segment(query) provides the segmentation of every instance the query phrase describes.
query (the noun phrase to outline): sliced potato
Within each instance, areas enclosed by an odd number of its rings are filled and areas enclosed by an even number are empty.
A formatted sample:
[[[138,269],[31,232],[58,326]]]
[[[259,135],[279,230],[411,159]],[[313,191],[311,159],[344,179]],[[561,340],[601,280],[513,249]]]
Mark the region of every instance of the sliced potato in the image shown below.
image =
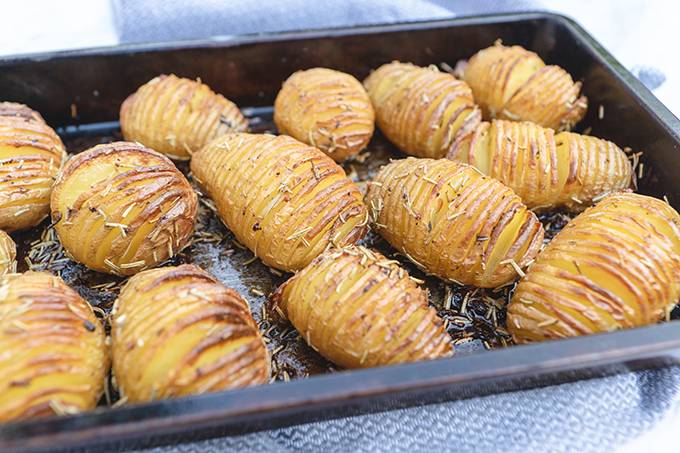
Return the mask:
[[[59,278],[43,272],[28,272],[24,274],[10,274],[0,277],[0,422],[32,418],[37,416],[70,414],[93,409],[102,395],[108,373],[109,357],[103,326],[95,316],[89,304]]]
[[[349,74],[325,68],[315,68],[307,70],[295,72],[284,83],[276,99],[274,109],[274,120],[280,133],[289,135],[309,145],[317,147],[337,162],[341,162],[356,155],[368,145],[374,131],[374,112],[369,98],[362,84]]]
[[[228,134],[213,141],[192,158],[191,167],[193,176],[215,202],[220,217],[241,243],[247,247],[267,265],[286,271],[295,271],[302,268],[331,245],[340,246],[354,243],[363,237],[367,231],[368,215],[359,190],[346,175],[343,169],[321,151],[287,136],[244,134]]]
[[[163,155],[138,144],[126,142],[116,142],[96,146],[70,159],[56,182],[51,200],[52,217],[59,238],[70,257],[94,270],[119,275],[131,275],[157,264],[173,256],[189,244],[194,228],[197,211],[197,196],[183,174]]]
[[[508,312],[508,327],[516,342],[522,343],[582,335],[640,326],[657,322],[676,304],[680,295],[680,215],[665,202],[649,197],[631,193],[617,193],[607,197],[575,218],[546,246],[520,282],[509,305]]]
[[[543,228],[536,215],[527,208],[513,191],[494,179],[484,176],[473,167],[443,159],[438,160],[409,158],[395,161],[383,167],[370,184],[366,198],[374,229],[393,246],[422,269],[445,280],[483,287],[496,287],[512,281],[540,250],[543,240]]]
[[[420,157],[443,158],[455,143],[474,131],[481,119],[481,114],[474,102],[471,91],[466,83],[458,80],[450,74],[441,72],[434,66],[425,68],[406,63],[393,62],[384,65],[372,72],[363,83],[375,108],[377,123],[382,132],[389,140],[406,153]]]
[[[471,136],[459,142],[447,157],[452,160],[472,164],[485,174],[495,178],[514,190],[531,209],[540,209],[560,207],[575,211],[583,210],[605,195],[629,188],[631,184],[633,170],[625,153],[613,143],[595,137],[568,132],[555,133],[552,129],[541,127],[533,123],[495,120],[490,123],[483,122]]]
[[[50,194],[54,180],[66,156],[64,145],[58,135],[44,121],[40,114],[25,105],[7,102],[0,102],[0,229],[12,231],[30,228],[40,223],[49,213]]]
[[[120,114],[121,129],[125,140],[137,142],[179,160],[188,160],[193,152],[197,151],[212,139],[225,133],[246,131],[248,127],[248,122],[235,104],[223,96],[212,91],[210,87],[197,80],[186,79],[170,74],[156,77],[142,86],[125,100],[121,107]]]
[[[279,288],[273,299],[275,303],[300,333],[307,343],[330,361],[347,368],[364,368],[451,356],[453,352],[451,340],[435,310],[428,306],[427,294],[416,284],[402,268],[379,253],[363,247],[349,246],[342,249],[331,249],[318,257]]]
[[[9,272],[10,273],[16,272],[16,246],[12,239],[8,234],[1,230],[0,231],[0,276],[1,276]]]
[[[581,82],[574,82],[571,76],[559,66],[546,65],[538,55],[519,46],[506,47],[499,43],[480,51],[470,59],[464,71],[464,79],[472,90],[476,102],[481,108],[486,119],[502,119],[520,121],[531,121],[541,126],[559,130],[569,130],[584,117],[587,107],[587,97],[579,95],[581,88]]]
[[[237,292],[221,284],[211,275],[194,265],[183,265],[143,271],[129,279],[114,306],[112,324],[113,367],[117,384],[123,398],[130,403],[190,395],[267,383],[270,377],[270,364],[267,350],[246,302]]]

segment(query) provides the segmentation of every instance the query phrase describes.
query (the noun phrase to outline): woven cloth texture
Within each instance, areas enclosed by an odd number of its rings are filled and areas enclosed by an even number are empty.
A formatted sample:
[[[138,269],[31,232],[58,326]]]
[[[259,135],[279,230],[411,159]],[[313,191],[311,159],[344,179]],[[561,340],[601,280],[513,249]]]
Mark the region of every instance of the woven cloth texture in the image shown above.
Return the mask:
[[[172,451],[187,452],[203,451],[312,452],[375,452],[379,451],[402,452],[432,451],[481,452],[594,452],[613,451],[641,435],[665,418],[680,420],[680,368],[673,367],[625,374],[604,378],[439,404],[299,425],[281,429],[207,440],[172,446]],[[169,447],[158,447],[146,451],[162,453]]]

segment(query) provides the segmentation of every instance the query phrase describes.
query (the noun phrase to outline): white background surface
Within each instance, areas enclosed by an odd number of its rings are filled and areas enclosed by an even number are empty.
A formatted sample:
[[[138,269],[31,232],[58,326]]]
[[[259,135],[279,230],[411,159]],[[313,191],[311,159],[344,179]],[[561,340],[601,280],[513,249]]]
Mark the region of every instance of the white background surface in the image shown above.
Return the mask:
[[[104,46],[118,44],[118,39],[113,20],[113,12],[109,0],[1,0],[0,5],[0,16],[3,20],[0,26],[0,55],[20,54],[57,50]]]
[[[677,47],[677,37],[680,26],[680,2],[658,0],[654,1],[636,0],[615,1],[574,0],[570,1],[541,1],[544,7],[572,16],[628,68],[643,66],[653,67],[664,73],[666,81],[654,92],[676,115],[680,115],[680,65]],[[113,10],[108,0],[11,0],[0,3],[2,19],[0,27],[0,55],[21,54],[56,50],[116,45],[119,41],[113,18]],[[675,438],[680,429],[680,416],[668,418],[653,430],[623,449],[630,452],[647,451],[680,451]]]

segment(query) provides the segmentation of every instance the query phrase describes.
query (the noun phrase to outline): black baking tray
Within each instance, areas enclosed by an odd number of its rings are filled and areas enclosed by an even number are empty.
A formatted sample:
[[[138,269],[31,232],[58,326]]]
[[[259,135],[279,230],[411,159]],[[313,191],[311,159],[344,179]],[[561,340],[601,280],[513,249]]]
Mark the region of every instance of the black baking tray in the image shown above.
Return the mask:
[[[579,129],[643,152],[644,172],[638,183],[640,192],[666,198],[678,209],[680,189],[675,182],[680,170],[680,122],[640,83],[575,22],[562,16],[546,13],[522,13],[392,25],[232,37],[213,40],[129,46],[4,58],[0,62],[0,99],[25,103],[37,110],[61,133],[71,152],[117,136],[117,118],[121,102],[140,85],[161,72],[199,78],[243,107],[257,130],[267,130],[271,124],[271,106],[283,80],[295,70],[316,66],[330,67],[354,74],[361,79],[384,62],[399,60],[423,65],[447,63],[450,67],[501,38],[505,44],[519,44],[540,54],[547,62],[561,65],[583,84],[591,106]],[[326,373],[331,366],[321,361],[313,365],[325,371],[306,378],[245,389],[115,408],[101,408],[86,414],[50,418],[0,426],[0,449],[21,451],[94,447],[132,448],[250,432],[306,422],[561,383],[646,368],[680,364],[680,329],[676,320],[654,326],[532,345],[492,348],[459,348],[460,353],[449,359],[364,370]],[[226,275],[221,278],[241,291],[248,291],[247,283]],[[247,275],[255,284],[267,269],[255,263],[256,270]],[[236,250],[231,266],[247,252]],[[374,149],[373,156],[389,155],[390,151]],[[441,298],[437,288],[433,287],[433,299]],[[671,318],[680,318],[676,309]]]

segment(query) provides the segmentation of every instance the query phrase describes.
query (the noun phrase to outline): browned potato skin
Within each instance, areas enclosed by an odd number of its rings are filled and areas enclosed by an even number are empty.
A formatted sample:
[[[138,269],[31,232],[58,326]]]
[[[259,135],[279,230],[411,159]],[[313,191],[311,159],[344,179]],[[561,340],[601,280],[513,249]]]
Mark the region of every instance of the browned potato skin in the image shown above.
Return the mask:
[[[112,340],[113,366],[117,383],[123,398],[130,403],[190,395],[267,383],[270,377],[270,363],[267,350],[247,303],[236,291],[223,285],[213,276],[193,264],[144,271],[130,278],[115,304],[112,323]]]
[[[163,155],[136,143],[116,142],[96,146],[71,158],[60,174],[53,191],[51,200],[52,218],[61,243],[72,258],[93,270],[119,275],[131,275],[158,264],[171,257],[188,245],[192,236],[197,212],[197,195],[182,173]]]
[[[295,271],[304,267],[331,245],[340,246],[355,243],[365,235],[368,229],[368,214],[360,191],[345,174],[344,170],[321,151],[287,136],[276,136],[265,134],[228,134],[212,142],[192,157],[191,168],[194,178],[214,201],[221,219],[241,243],[247,247],[268,266],[287,271]]]
[[[358,154],[367,146],[374,132],[375,114],[368,95],[359,81],[349,74],[325,68],[315,68],[296,72],[286,80],[277,96],[274,107],[274,121],[280,133],[289,135],[306,144],[317,147],[338,162],[342,162]]]
[[[331,249],[318,257],[279,288],[273,297],[274,302],[288,318],[308,344],[329,360],[345,368],[365,368],[452,356],[453,351],[451,340],[435,310],[428,306],[427,295],[395,261],[389,260],[379,253],[362,247],[349,246],[342,249]]]
[[[212,139],[226,133],[244,131],[248,129],[248,122],[236,105],[220,94],[215,93],[206,85],[197,80],[181,78],[173,74],[158,76],[140,87],[138,91],[128,97],[121,106],[120,115],[121,129],[125,140],[137,142],[178,160],[188,160],[193,152],[197,151]]]
[[[66,156],[65,148],[57,134],[44,121],[39,113],[22,104],[7,102],[0,102],[0,228],[9,232],[33,227],[40,223],[49,213],[49,197],[54,180]]]
[[[384,135],[405,153],[420,157],[441,158],[460,140],[472,133],[481,120],[481,114],[474,102],[472,92],[466,83],[458,80],[450,74],[441,72],[434,66],[425,68],[406,63],[393,62],[383,65],[374,71],[365,79],[364,85],[375,108],[377,123]]]
[[[0,231],[0,276],[1,276],[7,273],[12,273],[16,271],[16,246],[12,239],[8,234],[1,230]]]
[[[109,355],[105,340],[104,328],[94,314],[89,304],[59,278],[43,272],[28,272],[24,274],[10,274],[0,277],[0,376],[0,423],[48,415],[83,412],[94,408],[102,394],[109,366]]]
[[[590,136],[567,132],[556,133],[551,129],[541,127],[533,123],[495,120],[490,123],[483,122],[471,136],[457,144],[447,157],[453,160],[470,164],[478,168],[481,172],[497,179],[514,190],[532,210],[561,207],[573,211],[581,211],[608,194],[627,189],[631,186],[633,171],[625,152],[612,142]]]
[[[581,82],[574,82],[571,76],[559,66],[546,65],[538,55],[519,46],[506,47],[499,43],[480,51],[470,59],[464,71],[464,79],[473,91],[475,100],[482,109],[485,119],[502,119],[520,121],[530,121],[542,126],[558,130],[569,130],[584,117],[587,107],[587,98],[579,95],[581,88]]]
[[[617,193],[607,197],[575,218],[546,246],[520,282],[508,307],[508,328],[516,342],[523,343],[583,335],[641,326],[658,322],[677,302],[680,295],[680,215],[664,201],[632,193]]]
[[[510,282],[517,276],[517,268],[525,267],[535,256],[542,246],[544,230],[536,215],[527,208],[513,191],[496,180],[481,174],[473,167],[443,159],[436,160],[410,158],[395,161],[383,167],[370,184],[366,198],[370,211],[373,229],[392,245],[423,270],[440,278],[460,284],[494,288]]]

